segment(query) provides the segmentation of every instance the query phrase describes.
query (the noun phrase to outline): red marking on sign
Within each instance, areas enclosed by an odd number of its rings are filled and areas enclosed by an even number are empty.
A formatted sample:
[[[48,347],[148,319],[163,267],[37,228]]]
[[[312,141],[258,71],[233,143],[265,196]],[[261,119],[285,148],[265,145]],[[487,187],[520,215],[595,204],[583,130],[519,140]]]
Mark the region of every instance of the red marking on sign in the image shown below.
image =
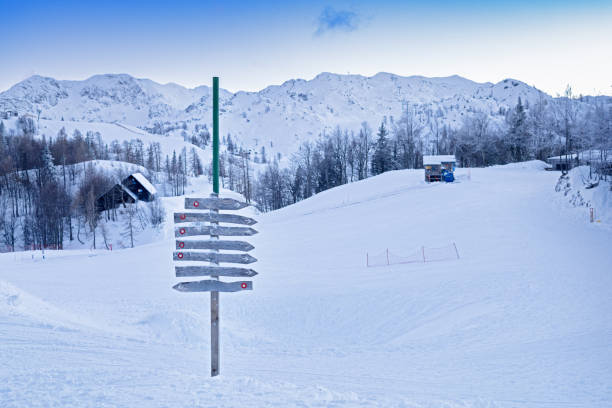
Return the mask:
[[[198,207],[199,206],[199,202],[198,201],[194,201],[193,205],[195,206],[193,207]]]
[[[185,245],[184,242],[180,242],[179,245],[180,248],[184,248]]]
[[[183,220],[187,217],[186,216],[185,214],[181,214],[180,217],[181,220]]]
[[[246,289],[247,287],[247,283],[243,283],[245,282],[241,283],[241,288]]]
[[[183,253],[179,252],[177,255],[178,258],[181,259],[183,258]]]
[[[180,235],[185,234],[185,229],[183,228],[182,227],[179,231],[179,233],[182,234]]]

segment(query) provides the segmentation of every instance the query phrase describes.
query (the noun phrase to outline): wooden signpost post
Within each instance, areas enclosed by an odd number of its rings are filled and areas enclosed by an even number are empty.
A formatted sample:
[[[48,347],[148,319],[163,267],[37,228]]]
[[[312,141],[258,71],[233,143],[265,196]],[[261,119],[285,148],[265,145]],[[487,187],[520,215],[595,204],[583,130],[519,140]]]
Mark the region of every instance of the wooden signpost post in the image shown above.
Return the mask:
[[[177,262],[196,262],[187,266],[175,266],[176,277],[190,277],[207,276],[211,279],[178,283],[172,288],[180,292],[211,292],[211,376],[217,376],[220,371],[219,338],[219,292],[235,292],[253,289],[251,281],[221,282],[218,277],[251,277],[258,274],[253,269],[218,266],[223,262],[238,264],[250,264],[258,260],[247,253],[219,253],[220,249],[247,252],[255,248],[249,242],[233,240],[221,240],[219,236],[251,236],[258,232],[252,228],[235,226],[219,226],[219,222],[251,226],[257,223],[251,218],[234,214],[219,213],[220,210],[238,210],[246,207],[250,204],[229,198],[219,198],[219,100],[218,77],[213,77],[213,192],[209,198],[185,198],[185,211],[174,214],[176,245],[176,250],[173,254],[173,260]],[[197,264],[199,262],[208,262],[208,265]],[[209,239],[201,239],[203,236],[209,236]],[[200,239],[189,239],[191,237],[199,237]]]

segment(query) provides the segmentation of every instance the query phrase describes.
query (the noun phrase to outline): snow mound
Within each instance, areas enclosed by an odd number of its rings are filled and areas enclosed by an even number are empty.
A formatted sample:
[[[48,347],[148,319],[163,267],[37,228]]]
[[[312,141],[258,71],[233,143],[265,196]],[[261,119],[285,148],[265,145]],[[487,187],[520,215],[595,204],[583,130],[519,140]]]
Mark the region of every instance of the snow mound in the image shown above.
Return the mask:
[[[530,161],[511,163],[503,165],[496,165],[491,167],[496,168],[511,169],[528,170],[530,171],[535,170],[544,170],[550,166],[543,161],[539,160],[530,160]]]
[[[190,343],[192,344],[203,343],[209,340],[209,332],[203,329],[209,326],[208,318],[206,313],[198,313],[173,310],[154,313],[137,322],[136,326],[142,329],[150,338],[162,343]]]
[[[78,323],[78,318],[4,281],[0,281],[0,317],[4,318],[24,320],[28,321],[34,326],[59,330],[75,330]]]

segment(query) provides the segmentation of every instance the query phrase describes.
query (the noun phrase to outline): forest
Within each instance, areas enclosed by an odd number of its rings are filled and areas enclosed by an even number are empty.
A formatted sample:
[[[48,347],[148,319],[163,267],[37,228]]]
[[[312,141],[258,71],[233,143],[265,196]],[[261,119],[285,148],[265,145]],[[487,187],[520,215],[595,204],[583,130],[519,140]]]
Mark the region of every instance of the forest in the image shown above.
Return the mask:
[[[36,127],[32,118],[22,117],[18,120],[16,132],[8,132],[0,120],[0,246],[10,251],[18,249],[62,249],[66,240],[83,242],[82,233],[93,234],[93,246],[96,247],[96,232],[102,220],[116,219],[116,211],[110,211],[100,214],[96,209],[96,199],[114,185],[129,175],[128,169],[121,167],[111,172],[99,161],[113,161],[129,163],[146,168],[147,177],[154,183],[160,183],[165,187],[164,195],[182,195],[189,176],[196,177],[203,174],[203,166],[194,148],[173,153],[172,157],[162,155],[159,143],[150,143],[146,146],[139,138],[130,141],[105,143],[98,132],[87,132],[84,136],[78,129],[69,137],[63,127],[54,138],[35,138]],[[152,225],[161,223],[159,210],[150,214]],[[133,220],[130,213],[127,228],[132,236]],[[99,232],[104,238],[104,230],[100,228]]]

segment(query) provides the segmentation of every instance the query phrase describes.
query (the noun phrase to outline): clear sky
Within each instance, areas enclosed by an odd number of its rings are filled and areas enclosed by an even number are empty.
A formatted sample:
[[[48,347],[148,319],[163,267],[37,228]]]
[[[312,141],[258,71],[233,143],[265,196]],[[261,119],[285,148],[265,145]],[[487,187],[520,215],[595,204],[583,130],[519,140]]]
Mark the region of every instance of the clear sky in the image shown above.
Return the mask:
[[[437,1],[273,1],[113,1],[0,1],[0,90],[5,90],[17,82],[35,74],[62,79],[82,79],[100,73],[125,73],[163,83],[173,82],[190,87],[211,83],[212,75],[220,75],[222,87],[232,91],[245,90],[253,91],[294,78],[310,79],[322,72],[362,74],[369,76],[381,71],[403,75],[446,76],[457,74],[479,82],[496,82],[511,76],[554,95],[562,93],[569,83],[576,93],[612,95],[612,1],[591,0]]]

